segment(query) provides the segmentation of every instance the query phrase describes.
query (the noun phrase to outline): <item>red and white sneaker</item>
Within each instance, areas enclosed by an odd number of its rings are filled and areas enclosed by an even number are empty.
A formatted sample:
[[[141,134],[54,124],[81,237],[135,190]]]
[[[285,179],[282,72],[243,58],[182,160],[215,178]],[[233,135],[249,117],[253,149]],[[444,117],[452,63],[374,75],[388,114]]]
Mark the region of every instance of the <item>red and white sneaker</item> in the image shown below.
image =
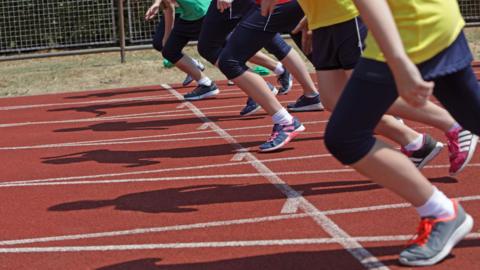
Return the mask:
[[[478,136],[477,136],[469,131],[459,127],[445,134],[448,140],[448,144],[450,164],[449,172],[452,177],[457,174],[464,169],[471,159],[475,151],[478,140]]]

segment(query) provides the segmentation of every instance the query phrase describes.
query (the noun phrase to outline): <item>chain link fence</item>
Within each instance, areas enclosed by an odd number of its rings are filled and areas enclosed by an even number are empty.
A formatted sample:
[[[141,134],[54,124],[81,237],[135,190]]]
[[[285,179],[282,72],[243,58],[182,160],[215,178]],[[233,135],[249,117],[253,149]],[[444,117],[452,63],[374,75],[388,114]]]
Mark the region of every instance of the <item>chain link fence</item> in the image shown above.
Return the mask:
[[[91,51],[105,51],[120,50],[119,45],[124,44],[131,46],[150,44],[156,21],[146,22],[143,16],[153,0],[0,0],[0,60],[5,57],[12,58],[25,58],[34,53],[44,55],[57,55],[51,51],[61,49],[73,54]],[[480,0],[458,0],[463,15],[469,26],[480,26]],[[124,2],[124,10],[119,12],[120,1]],[[127,17],[124,27],[120,26],[123,17]],[[125,35],[125,40],[121,39]]]

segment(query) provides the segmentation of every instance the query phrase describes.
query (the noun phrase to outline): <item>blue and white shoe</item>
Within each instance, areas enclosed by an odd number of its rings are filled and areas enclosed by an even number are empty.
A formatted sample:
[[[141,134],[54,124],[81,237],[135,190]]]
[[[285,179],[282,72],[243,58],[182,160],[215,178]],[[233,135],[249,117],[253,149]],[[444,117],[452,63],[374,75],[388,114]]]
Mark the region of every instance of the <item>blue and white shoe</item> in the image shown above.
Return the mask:
[[[261,152],[269,152],[274,151],[281,148],[289,142],[294,138],[301,132],[305,130],[305,128],[298,119],[294,116],[292,124],[286,125],[274,124],[271,136],[268,141],[259,146]]]
[[[183,82],[182,83],[183,86],[187,86],[191,83],[192,83],[194,79],[193,79],[191,75],[187,74],[187,75]],[[205,66],[197,60],[195,59],[193,59],[196,65],[199,70],[203,71],[205,70]]]
[[[209,97],[215,96],[216,95],[220,92],[218,88],[214,82],[212,82],[210,86],[203,85],[199,85],[191,92],[184,95],[184,100],[190,101],[203,99]]]
[[[248,116],[254,113],[260,109],[262,107],[257,103],[250,97],[248,97],[245,107],[240,111],[240,115],[243,116]],[[278,93],[278,89],[275,88],[271,83],[267,82],[267,85],[274,95],[277,95]]]
[[[323,111],[324,107],[320,100],[320,96],[318,95],[314,97],[308,97],[304,95],[303,95],[298,98],[296,102],[287,105],[287,109],[290,111],[298,112],[307,111]]]
[[[280,87],[279,91],[279,95],[286,95],[291,89],[293,84],[293,80],[291,75],[286,68],[282,74],[278,76],[277,80],[281,87]]]

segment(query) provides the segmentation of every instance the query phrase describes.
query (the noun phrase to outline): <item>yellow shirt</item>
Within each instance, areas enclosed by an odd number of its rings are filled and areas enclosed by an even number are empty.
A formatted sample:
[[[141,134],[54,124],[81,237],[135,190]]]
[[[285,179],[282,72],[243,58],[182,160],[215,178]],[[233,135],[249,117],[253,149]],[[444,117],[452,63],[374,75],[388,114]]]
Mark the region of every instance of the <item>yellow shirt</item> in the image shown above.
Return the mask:
[[[461,31],[465,23],[460,12],[457,0],[387,0],[389,6],[392,11],[396,24],[401,36],[405,50],[414,63],[418,64],[431,58],[452,44]],[[366,48],[363,57],[380,61],[385,61],[384,57],[372,35],[367,35]]]
[[[322,27],[324,27],[343,22],[350,20],[356,17],[359,13],[351,0],[300,0],[298,1],[304,12],[307,18],[308,22],[309,29],[313,30]]]

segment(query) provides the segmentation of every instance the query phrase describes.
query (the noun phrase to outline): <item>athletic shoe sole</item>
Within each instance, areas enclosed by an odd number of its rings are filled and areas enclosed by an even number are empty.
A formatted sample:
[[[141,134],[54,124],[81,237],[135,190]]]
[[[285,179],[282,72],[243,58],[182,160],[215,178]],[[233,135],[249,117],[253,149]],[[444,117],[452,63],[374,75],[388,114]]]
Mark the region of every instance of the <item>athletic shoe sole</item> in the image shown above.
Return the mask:
[[[299,133],[304,131],[305,129],[306,128],[302,125],[301,125],[291,133],[289,135],[287,139],[280,144],[274,147],[266,149],[260,149],[260,152],[271,152],[276,150],[282,147],[288,143],[299,134]]]
[[[434,148],[430,153],[430,154],[426,156],[423,160],[417,167],[418,169],[422,169],[425,165],[437,156],[443,148],[444,146],[444,144],[437,142]]]
[[[459,242],[472,230],[473,226],[473,220],[470,215],[466,214],[465,220],[455,231],[447,241],[447,242],[441,251],[435,256],[427,260],[409,261],[402,258],[399,259],[399,263],[410,266],[426,266],[433,265],[439,262],[449,255],[453,247]]]
[[[324,110],[324,106],[320,103],[316,104],[314,104],[300,107],[296,108],[288,108],[288,111],[298,112],[313,111],[322,111]]]
[[[475,152],[478,141],[478,136],[472,134],[472,139],[470,147],[469,152],[465,161],[458,171],[457,169],[457,171],[455,173],[451,173],[450,176],[455,176],[463,170],[468,164],[473,156],[473,155]]]
[[[208,92],[202,95],[193,97],[187,97],[189,98],[184,97],[184,100],[191,101],[198,100],[214,96],[218,95],[220,92],[218,88],[216,89]]]

